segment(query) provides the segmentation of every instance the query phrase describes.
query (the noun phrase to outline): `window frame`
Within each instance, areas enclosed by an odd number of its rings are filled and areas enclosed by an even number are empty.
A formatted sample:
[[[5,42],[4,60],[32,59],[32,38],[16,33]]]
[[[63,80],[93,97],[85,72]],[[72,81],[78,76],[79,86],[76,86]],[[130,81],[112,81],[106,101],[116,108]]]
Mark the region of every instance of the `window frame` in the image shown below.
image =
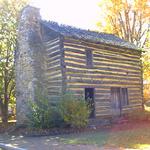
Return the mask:
[[[87,49],[85,50],[86,60],[86,66],[89,68],[93,67],[93,51],[91,49]]]

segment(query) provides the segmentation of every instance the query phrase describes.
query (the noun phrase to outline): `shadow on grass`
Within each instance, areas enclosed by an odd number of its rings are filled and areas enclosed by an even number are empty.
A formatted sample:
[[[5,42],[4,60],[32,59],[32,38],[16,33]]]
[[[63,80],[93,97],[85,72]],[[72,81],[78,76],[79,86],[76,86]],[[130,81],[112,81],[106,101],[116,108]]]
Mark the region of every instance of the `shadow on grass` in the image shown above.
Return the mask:
[[[87,133],[75,134],[62,136],[60,139],[60,141],[66,144],[85,144],[96,145],[100,147],[104,146],[113,147],[118,147],[136,149],[142,149],[140,150],[150,149],[150,123],[148,126],[141,128],[137,128],[133,129],[133,128],[125,130],[120,130],[116,131],[112,129],[113,130],[102,131],[98,131]]]

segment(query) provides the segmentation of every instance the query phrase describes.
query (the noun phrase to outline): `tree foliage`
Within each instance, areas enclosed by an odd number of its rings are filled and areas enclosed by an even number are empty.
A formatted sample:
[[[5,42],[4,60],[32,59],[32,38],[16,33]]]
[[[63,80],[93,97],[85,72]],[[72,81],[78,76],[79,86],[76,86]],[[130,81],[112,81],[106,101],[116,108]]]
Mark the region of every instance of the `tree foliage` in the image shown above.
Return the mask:
[[[101,9],[102,9],[101,13],[105,13],[101,15],[104,16],[104,22],[102,22],[103,20],[97,24],[99,25],[101,30],[108,33],[112,33],[120,37],[125,40],[130,42],[133,43],[139,47],[144,47],[145,43],[146,45],[147,33],[149,32],[150,16],[150,5],[149,0],[102,0],[100,4]]]
[[[10,102],[14,101],[14,90],[15,86],[14,77],[14,51],[16,48],[17,27],[17,20],[20,9],[21,10],[25,3],[25,0],[0,0],[0,109],[2,117],[2,121],[5,122],[7,122],[8,118],[8,106]]]

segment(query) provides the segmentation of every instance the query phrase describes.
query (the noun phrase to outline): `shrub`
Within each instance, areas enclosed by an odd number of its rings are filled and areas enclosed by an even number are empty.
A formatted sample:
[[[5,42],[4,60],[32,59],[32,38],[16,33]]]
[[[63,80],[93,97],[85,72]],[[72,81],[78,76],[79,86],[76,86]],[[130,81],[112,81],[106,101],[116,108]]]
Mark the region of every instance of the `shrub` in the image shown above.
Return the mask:
[[[82,97],[78,98],[71,93],[68,93],[64,95],[63,94],[62,99],[60,103],[60,113],[62,117],[64,120],[64,122],[72,126],[73,127],[78,127],[76,128],[84,127],[86,126],[88,122],[88,118],[90,113],[90,110],[86,102]]]
[[[29,125],[30,127],[39,128],[49,128],[57,126],[59,126],[61,121],[63,120],[61,119],[58,111],[57,106],[51,106],[50,101],[45,95],[43,95],[39,94],[41,92],[37,92],[39,93],[36,95],[36,100],[35,102],[29,101],[28,105],[29,107],[29,112],[27,116],[29,120]]]

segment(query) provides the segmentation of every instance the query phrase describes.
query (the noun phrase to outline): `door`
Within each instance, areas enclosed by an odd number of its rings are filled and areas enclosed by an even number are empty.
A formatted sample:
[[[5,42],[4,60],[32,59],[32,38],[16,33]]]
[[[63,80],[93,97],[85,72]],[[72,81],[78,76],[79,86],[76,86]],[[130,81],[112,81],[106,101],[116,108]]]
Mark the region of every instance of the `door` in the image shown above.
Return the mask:
[[[94,118],[95,116],[95,109],[94,96],[94,88],[85,88],[85,100],[87,101],[90,108],[91,112],[89,116],[90,118]]]
[[[112,110],[114,112],[112,112],[114,116],[120,116],[121,114],[121,91],[120,93],[121,89],[122,88],[116,87],[112,87],[111,90],[111,96]]]

